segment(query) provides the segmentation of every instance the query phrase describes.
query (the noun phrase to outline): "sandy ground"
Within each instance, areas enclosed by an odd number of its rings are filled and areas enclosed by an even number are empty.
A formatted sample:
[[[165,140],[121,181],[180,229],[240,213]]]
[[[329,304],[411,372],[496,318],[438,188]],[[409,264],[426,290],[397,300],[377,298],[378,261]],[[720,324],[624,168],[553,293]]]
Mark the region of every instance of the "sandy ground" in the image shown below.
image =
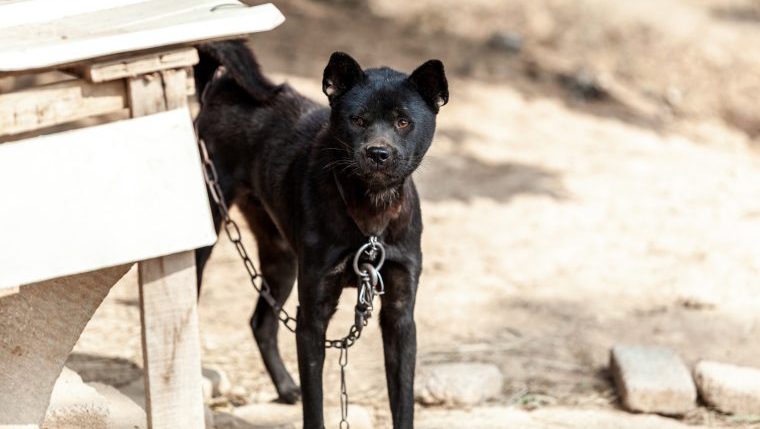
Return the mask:
[[[437,136],[425,164],[415,176],[423,198],[425,265],[416,310],[419,342],[418,365],[451,361],[492,362],[501,368],[507,381],[502,396],[486,407],[511,405],[519,409],[615,410],[619,407],[606,369],[610,346],[622,343],[671,345],[691,364],[702,358],[760,367],[760,282],[760,157],[753,145],[753,134],[729,121],[710,102],[692,112],[690,107],[665,114],[661,102],[630,103],[623,100],[596,103],[576,101],[551,81],[503,75],[546,56],[540,70],[555,70],[557,62],[548,58],[562,46],[539,46],[541,55],[496,60],[488,56],[474,69],[462,69],[461,55],[494,55],[478,47],[492,22],[484,19],[482,35],[457,28],[439,38],[447,43],[440,56],[451,60],[451,103],[441,111]],[[254,40],[266,70],[320,100],[320,71],[331,50],[347,49],[369,66],[385,62],[407,70],[436,53],[430,38],[438,31],[435,22],[417,32],[387,16],[397,12],[392,1],[370,11],[337,8],[300,0],[281,4],[290,20],[284,27]],[[222,239],[209,264],[200,303],[204,363],[220,365],[242,391],[236,402],[263,402],[276,397],[247,326],[256,299],[232,246]],[[115,287],[86,330],[75,350],[74,362],[93,362],[105,356],[105,370],[90,375],[118,385],[133,379],[141,359],[135,275],[133,271]],[[389,427],[379,328],[373,323],[351,354],[349,389],[352,401],[373,407],[378,427]],[[752,419],[723,416],[703,407],[681,419],[684,423],[708,426],[753,427]],[[338,404],[337,353],[328,353],[326,368],[326,403]],[[350,324],[353,291],[348,290],[330,328],[337,336]],[[297,374],[294,339],[288,332],[280,332],[281,350],[292,373]],[[356,19],[317,38],[308,37],[315,25],[353,15]],[[715,9],[719,2],[659,2],[697,14]],[[420,424],[435,428],[436,410],[420,410]],[[626,94],[644,94],[636,80],[645,80],[648,72],[637,72]],[[757,32],[750,22],[735,23],[735,37]],[[716,30],[730,40],[729,25],[722,21]],[[479,1],[473,10],[497,3]],[[518,7],[515,2],[505,1],[508,11]],[[381,42],[368,49],[372,36]],[[368,22],[384,24],[362,30]],[[514,23],[529,36],[534,31]],[[673,37],[662,43],[687,40]],[[296,296],[286,306],[295,308]]]

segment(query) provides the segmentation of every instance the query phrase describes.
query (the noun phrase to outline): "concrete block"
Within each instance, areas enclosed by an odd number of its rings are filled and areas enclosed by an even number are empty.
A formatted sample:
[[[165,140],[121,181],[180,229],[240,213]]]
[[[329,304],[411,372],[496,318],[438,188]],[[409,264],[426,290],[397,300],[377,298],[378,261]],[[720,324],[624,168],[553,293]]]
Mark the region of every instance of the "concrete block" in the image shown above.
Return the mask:
[[[211,366],[202,368],[202,374],[204,378],[210,381],[212,389],[211,392],[211,396],[215,398],[226,395],[231,389],[231,383],[225,371],[218,367]]]
[[[696,404],[696,389],[689,371],[679,356],[672,350],[662,347],[617,346],[612,349],[610,366],[620,397],[625,408],[632,411],[663,414],[668,415],[681,415],[693,409]]]
[[[469,406],[475,405],[497,396],[501,393],[503,385],[503,377],[499,369],[495,365],[476,363],[448,363],[419,368],[415,382],[415,396],[418,401],[426,405]]]
[[[708,361],[700,361],[696,366],[694,372],[695,380],[701,396],[705,402],[726,413],[752,415],[760,415],[760,369],[755,368],[738,366]]]

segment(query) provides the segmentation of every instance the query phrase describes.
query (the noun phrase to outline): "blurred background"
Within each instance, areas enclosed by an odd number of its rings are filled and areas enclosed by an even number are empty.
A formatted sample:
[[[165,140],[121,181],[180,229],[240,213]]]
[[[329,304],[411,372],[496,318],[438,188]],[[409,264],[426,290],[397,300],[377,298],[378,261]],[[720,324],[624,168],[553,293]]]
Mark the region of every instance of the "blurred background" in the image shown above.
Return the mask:
[[[483,362],[498,366],[505,379],[500,394],[471,410],[421,406],[417,413],[418,427],[498,428],[503,427],[590,427],[594,418],[608,428],[723,427],[760,427],[758,416],[729,416],[702,405],[681,418],[650,420],[623,412],[608,369],[610,347],[620,344],[665,345],[675,350],[690,366],[702,358],[760,367],[760,128],[760,1],[754,0],[287,0],[274,2],[288,19],[279,29],[252,37],[251,43],[266,74],[324,102],[320,77],[331,51],[350,52],[365,68],[385,65],[409,72],[430,57],[443,60],[449,77],[451,102],[441,110],[433,148],[415,177],[422,196],[424,265],[416,312],[420,368],[444,362]],[[200,307],[205,363],[227,371],[234,391],[212,405],[217,411],[249,403],[266,403],[277,397],[247,326],[256,299],[232,245],[221,239],[206,272]],[[71,365],[119,378],[112,384],[125,384],[140,357],[139,314],[133,272],[111,294],[85,332],[75,351],[80,355],[108,353],[118,357],[105,372],[74,354]],[[369,410],[377,428],[390,427],[379,331],[374,322],[352,354],[348,377],[351,400]],[[325,369],[326,403],[339,404],[337,353],[328,353]],[[347,291],[329,332],[338,334],[352,321],[353,291]],[[297,375],[294,340],[289,332],[280,332],[280,347],[292,374]],[[286,306],[295,309],[295,295]]]

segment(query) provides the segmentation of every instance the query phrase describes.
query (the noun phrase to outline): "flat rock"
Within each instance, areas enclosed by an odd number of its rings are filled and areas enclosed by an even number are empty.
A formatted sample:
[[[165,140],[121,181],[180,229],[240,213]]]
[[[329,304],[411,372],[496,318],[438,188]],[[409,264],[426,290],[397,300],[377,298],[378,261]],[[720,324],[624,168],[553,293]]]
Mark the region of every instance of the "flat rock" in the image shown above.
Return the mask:
[[[212,366],[202,368],[202,374],[204,379],[209,380],[211,387],[211,396],[215,398],[226,395],[231,390],[231,383],[225,371],[218,367]]]
[[[109,417],[108,401],[94,388],[86,385],[78,374],[68,368],[64,367],[54,387],[42,427],[42,429],[72,429],[77,428],[100,429],[108,429]]]
[[[760,369],[739,366],[709,361],[700,361],[696,366],[694,372],[695,380],[701,396],[705,402],[726,413],[739,414],[760,415]]]
[[[100,383],[88,383],[87,385],[93,388],[106,399],[109,411],[107,429],[143,429],[147,428],[147,419],[145,411],[135,402],[115,388],[111,386]]]
[[[262,403],[260,404],[251,404],[236,408],[230,413],[219,413],[214,416],[215,429],[302,429],[301,407],[274,403]],[[372,429],[373,425],[372,412],[368,409],[358,405],[349,405],[349,420],[351,429]],[[325,427],[338,427],[340,419],[340,409],[335,407],[327,407],[325,411]]]
[[[419,368],[415,382],[415,397],[421,403],[427,405],[468,406],[476,405],[501,394],[503,383],[503,376],[500,371],[495,365],[476,363],[446,363]]]
[[[681,415],[695,408],[696,402],[696,389],[689,371],[679,356],[670,349],[662,347],[617,346],[611,351],[610,366],[622,403],[626,409],[639,412],[657,413],[669,415]]]
[[[701,426],[690,426],[675,420],[655,415],[631,414],[615,410],[581,409],[558,407],[543,408],[530,412],[515,407],[478,407],[467,410],[455,410],[436,408],[423,408],[417,412],[415,427],[419,429],[445,429],[456,428],[479,429],[501,429],[508,428],[531,429],[651,429],[706,429]]]

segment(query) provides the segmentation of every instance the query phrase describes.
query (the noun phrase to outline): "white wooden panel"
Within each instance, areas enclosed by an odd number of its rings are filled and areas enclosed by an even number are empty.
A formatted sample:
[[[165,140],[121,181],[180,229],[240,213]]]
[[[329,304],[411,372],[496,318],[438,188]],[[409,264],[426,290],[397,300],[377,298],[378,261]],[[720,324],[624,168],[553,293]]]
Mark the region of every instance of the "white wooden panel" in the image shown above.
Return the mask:
[[[75,13],[66,10],[70,1],[54,0],[25,0],[0,3],[0,72],[8,72],[51,67],[109,55],[180,44],[192,44],[214,39],[224,38],[273,29],[283,22],[284,18],[277,8],[271,4],[249,7],[233,0],[109,0],[105,2],[90,0],[85,4],[73,0]],[[42,14],[50,20],[41,20],[28,12],[47,8],[48,12]]]
[[[4,196],[0,209],[0,289],[51,278],[179,252],[208,245],[216,240],[189,112],[184,108],[149,116],[0,145],[0,195]]]

